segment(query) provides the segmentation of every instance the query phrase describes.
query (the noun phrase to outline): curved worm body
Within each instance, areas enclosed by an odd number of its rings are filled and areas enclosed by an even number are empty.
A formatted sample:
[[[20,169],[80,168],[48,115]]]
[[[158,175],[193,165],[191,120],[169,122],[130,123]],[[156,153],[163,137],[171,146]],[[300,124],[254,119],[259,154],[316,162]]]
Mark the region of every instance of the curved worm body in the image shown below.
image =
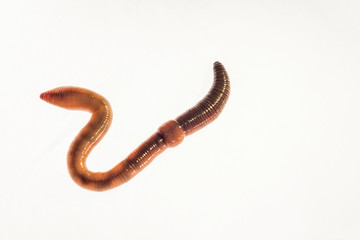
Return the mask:
[[[214,82],[208,94],[195,106],[179,116],[175,120],[171,120],[165,123],[151,136],[129,155],[126,159],[122,161],[110,170],[105,172],[93,172],[87,169],[86,164],[86,160],[91,151],[95,146],[104,136],[110,127],[112,119],[112,110],[108,101],[100,95],[92,91],[83,88],[73,87],[59,87],[40,94],[40,98],[45,101],[54,105],[68,109],[75,110],[85,110],[92,113],[91,119],[79,133],[73,141],[69,149],[67,157],[68,170],[73,180],[80,186],[89,190],[98,191],[105,191],[125,183],[137,174],[144,168],[158,155],[169,147],[175,147],[183,141],[184,137],[193,133],[216,119],[226,104],[230,91],[230,84],[228,76],[225,69],[221,63],[215,61],[214,66]]]

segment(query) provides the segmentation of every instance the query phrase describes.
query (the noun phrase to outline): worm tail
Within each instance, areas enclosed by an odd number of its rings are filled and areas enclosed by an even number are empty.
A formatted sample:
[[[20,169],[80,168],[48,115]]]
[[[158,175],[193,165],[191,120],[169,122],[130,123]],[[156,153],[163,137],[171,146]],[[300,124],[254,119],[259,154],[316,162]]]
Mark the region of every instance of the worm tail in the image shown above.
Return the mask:
[[[202,128],[210,123],[216,119],[223,109],[228,99],[230,92],[230,83],[229,78],[225,69],[223,65],[219,62],[215,62],[213,67],[214,73],[214,81],[212,86],[210,90],[206,96],[193,107],[188,110],[184,113],[177,117],[176,120],[185,133],[185,135],[189,135]]]

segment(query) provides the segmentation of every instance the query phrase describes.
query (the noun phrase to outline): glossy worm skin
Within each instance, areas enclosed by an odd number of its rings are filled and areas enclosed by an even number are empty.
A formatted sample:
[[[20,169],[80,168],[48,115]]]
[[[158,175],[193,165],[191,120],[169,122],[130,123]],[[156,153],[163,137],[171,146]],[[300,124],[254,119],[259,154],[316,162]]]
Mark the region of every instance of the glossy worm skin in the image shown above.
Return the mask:
[[[183,141],[184,137],[200,129],[216,119],[224,107],[228,99],[230,91],[230,84],[228,76],[225,69],[221,63],[215,61],[214,66],[214,82],[208,94],[198,103],[193,107],[173,120],[168,121],[158,128],[158,130],[137,148],[125,159],[110,170],[105,172],[93,172],[87,169],[86,164],[86,160],[91,151],[95,146],[104,136],[110,127],[112,119],[112,110],[108,101],[100,95],[92,91],[83,88],[75,87],[59,87],[40,94],[40,98],[47,102],[60,107],[73,110],[84,110],[92,113],[91,119],[82,129],[73,141],[69,149],[67,157],[68,170],[72,178],[77,184],[86,189],[96,191],[105,191],[125,183],[137,174],[144,168],[157,156],[169,147],[175,147]]]

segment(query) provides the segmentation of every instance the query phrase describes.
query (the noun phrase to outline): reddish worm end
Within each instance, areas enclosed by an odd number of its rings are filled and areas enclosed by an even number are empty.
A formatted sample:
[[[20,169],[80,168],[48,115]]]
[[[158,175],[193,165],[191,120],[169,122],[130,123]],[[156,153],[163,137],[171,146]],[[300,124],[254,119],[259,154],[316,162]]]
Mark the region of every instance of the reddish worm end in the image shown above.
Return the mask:
[[[80,186],[86,189],[96,191],[103,191],[111,189],[126,182],[136,175],[144,168],[158,155],[164,151],[167,147],[175,147],[183,141],[184,137],[191,134],[215,120],[223,109],[228,99],[230,91],[230,85],[229,78],[223,65],[218,62],[214,62],[214,82],[208,94],[199,102],[193,107],[173,120],[168,121],[159,127],[158,131],[151,136],[137,148],[125,159],[108,171],[104,172],[93,172],[87,169],[86,164],[86,160],[91,151],[104,136],[110,127],[112,119],[112,110],[108,101],[100,95],[92,91],[83,88],[75,87],[59,87],[40,94],[40,98],[45,101],[54,105],[68,109],[75,110],[85,110],[92,113],[91,119],[81,130],[72,143],[69,149],[67,157],[68,170],[73,180]]]

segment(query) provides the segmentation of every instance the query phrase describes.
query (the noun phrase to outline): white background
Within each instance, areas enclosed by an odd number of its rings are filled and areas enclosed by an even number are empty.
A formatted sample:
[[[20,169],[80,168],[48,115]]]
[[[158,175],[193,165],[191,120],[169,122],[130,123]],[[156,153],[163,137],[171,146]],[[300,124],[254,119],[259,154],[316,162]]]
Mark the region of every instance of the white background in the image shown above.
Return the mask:
[[[347,239],[360,239],[360,3],[355,1],[225,1],[186,0],[182,1],[99,0],[13,1],[0,2],[0,88],[1,112],[0,239],[266,239]],[[212,63],[222,61],[228,72],[232,86],[230,98],[223,112],[215,122],[188,138],[176,148],[167,150],[133,180],[113,190],[98,193],[82,189],[73,182],[67,172],[66,154],[71,141],[89,118],[89,113],[63,110],[38,99],[41,92],[60,86],[73,85],[91,89],[105,96],[112,104],[115,117],[109,133],[90,155],[87,166],[94,171],[106,171],[123,159],[164,122],[177,116],[200,100],[212,85]]]

